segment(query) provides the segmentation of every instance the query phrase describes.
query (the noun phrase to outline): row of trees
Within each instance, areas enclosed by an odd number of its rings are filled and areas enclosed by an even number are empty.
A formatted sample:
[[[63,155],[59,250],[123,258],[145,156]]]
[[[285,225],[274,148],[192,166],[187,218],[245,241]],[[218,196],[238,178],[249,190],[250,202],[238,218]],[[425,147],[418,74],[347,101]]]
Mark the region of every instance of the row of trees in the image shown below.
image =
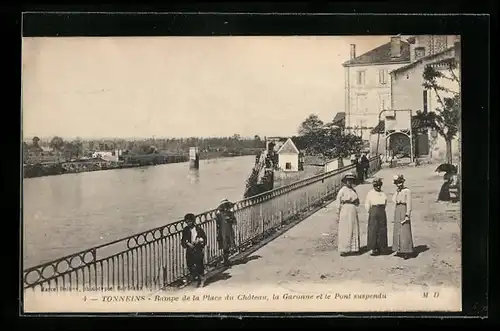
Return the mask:
[[[58,136],[53,137],[47,142],[42,143],[39,137],[34,137],[31,144],[23,142],[23,149],[25,157],[29,158],[30,152],[36,154],[42,151],[42,146],[50,148],[53,154],[66,158],[77,158],[88,155],[96,151],[103,151],[126,150],[136,153],[142,153],[146,154],[150,153],[152,149],[165,150],[172,153],[183,154],[187,153],[190,147],[197,146],[203,151],[223,151],[228,150],[237,153],[247,149],[260,149],[265,147],[265,142],[257,134],[252,138],[242,138],[240,135],[236,134],[231,137],[219,137],[201,138],[197,137],[183,138],[156,138],[129,140],[123,139],[111,139],[87,140],[78,138],[71,141],[66,141],[62,138]]]
[[[305,152],[305,155],[312,155],[319,156],[330,159],[341,157],[346,157],[352,154],[359,153],[363,147],[363,141],[359,136],[349,133],[345,133],[343,128],[335,125],[331,122],[324,123],[316,114],[311,114],[302,122],[299,128],[299,135],[292,138],[297,147]]]

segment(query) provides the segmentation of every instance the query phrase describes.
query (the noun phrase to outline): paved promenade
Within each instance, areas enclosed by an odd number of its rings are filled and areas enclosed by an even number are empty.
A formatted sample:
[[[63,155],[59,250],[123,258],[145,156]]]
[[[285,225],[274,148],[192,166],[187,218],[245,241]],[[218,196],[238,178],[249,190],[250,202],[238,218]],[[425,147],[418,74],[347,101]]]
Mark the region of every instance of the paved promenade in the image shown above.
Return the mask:
[[[334,203],[330,204],[297,225],[284,234],[222,272],[213,276],[207,281],[205,289],[225,289],[252,286],[278,286],[282,288],[289,284],[302,284],[309,287],[321,287],[349,283],[369,286],[374,288],[391,286],[394,290],[406,290],[408,286],[424,290],[434,288],[461,289],[461,246],[459,222],[460,210],[460,203],[436,202],[443,176],[434,172],[436,165],[426,165],[420,167],[383,169],[376,174],[384,179],[383,189],[388,195],[390,201],[395,190],[392,180],[394,174],[401,173],[405,176],[407,186],[413,191],[413,205],[412,228],[415,247],[419,253],[415,258],[406,260],[390,255],[372,257],[368,252],[359,256],[341,257],[337,251],[337,226]],[[368,216],[363,204],[365,196],[372,186],[370,177],[366,184],[356,186],[362,205],[358,208],[359,212],[362,245],[366,245],[367,220]],[[388,210],[389,245],[392,244],[393,211],[395,206],[389,201]]]

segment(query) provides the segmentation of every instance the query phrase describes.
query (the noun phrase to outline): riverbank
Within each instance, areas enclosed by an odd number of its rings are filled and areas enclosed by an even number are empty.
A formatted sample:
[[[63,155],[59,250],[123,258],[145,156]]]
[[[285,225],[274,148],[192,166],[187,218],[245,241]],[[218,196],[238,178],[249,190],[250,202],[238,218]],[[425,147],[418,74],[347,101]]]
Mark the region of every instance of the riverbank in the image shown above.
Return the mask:
[[[23,178],[32,178],[59,175],[76,173],[122,169],[170,164],[187,162],[189,158],[188,154],[176,155],[163,155],[160,157],[151,156],[146,154],[139,160],[122,162],[110,161],[99,159],[82,160],[70,162],[57,162],[49,163],[27,164],[23,164]],[[245,150],[233,152],[229,151],[200,152],[200,160],[206,160],[215,159],[254,155],[259,151],[256,149],[249,149]]]

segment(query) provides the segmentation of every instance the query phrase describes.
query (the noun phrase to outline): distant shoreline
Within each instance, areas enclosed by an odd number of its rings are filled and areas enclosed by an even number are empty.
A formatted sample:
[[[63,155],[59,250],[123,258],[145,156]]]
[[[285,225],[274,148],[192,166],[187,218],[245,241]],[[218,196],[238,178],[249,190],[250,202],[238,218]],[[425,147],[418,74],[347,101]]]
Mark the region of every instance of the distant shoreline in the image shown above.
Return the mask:
[[[23,169],[23,179],[43,177],[78,173],[100,171],[123,169],[143,167],[148,167],[167,164],[182,163],[189,161],[189,155],[180,155],[166,162],[149,164],[109,162],[99,166],[93,166],[91,165],[97,161],[90,160],[87,162],[81,162],[85,165],[68,171],[63,165],[72,162],[59,162],[48,165],[38,164],[24,164]],[[226,154],[223,152],[210,152],[200,153],[200,160],[206,160],[226,158],[255,155],[257,151],[250,150],[246,150],[238,153]]]

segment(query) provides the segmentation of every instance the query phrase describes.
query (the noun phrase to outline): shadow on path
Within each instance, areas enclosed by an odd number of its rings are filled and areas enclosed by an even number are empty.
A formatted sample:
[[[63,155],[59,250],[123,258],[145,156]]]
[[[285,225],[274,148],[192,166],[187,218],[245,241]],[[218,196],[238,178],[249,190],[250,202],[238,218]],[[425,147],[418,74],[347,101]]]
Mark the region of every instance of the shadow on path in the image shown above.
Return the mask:
[[[426,245],[419,245],[414,248],[414,252],[412,256],[414,258],[418,257],[418,255],[429,250],[429,247]]]
[[[414,252],[411,254],[409,254],[410,259],[411,258],[415,258],[419,256],[420,254],[429,250],[429,247],[426,245],[419,245],[414,247]],[[386,255],[389,255],[393,253],[392,246],[388,248],[390,253]]]
[[[231,275],[227,272],[224,271],[224,272],[217,273],[207,279],[205,283],[205,286],[212,284],[218,281],[225,280],[227,280],[231,278]]]
[[[218,282],[216,281],[226,280],[230,279],[232,277],[229,272],[227,272],[231,267],[232,266],[242,265],[246,264],[251,261],[256,260],[261,258],[261,256],[259,255],[254,255],[250,256],[247,256],[243,257],[231,262],[231,265],[227,267],[223,267],[222,269],[217,270],[210,275],[208,275],[205,285],[206,286],[213,283]]]
[[[231,265],[242,265],[254,260],[260,259],[262,257],[259,255],[251,255],[253,256],[249,256],[241,258],[232,262]]]

